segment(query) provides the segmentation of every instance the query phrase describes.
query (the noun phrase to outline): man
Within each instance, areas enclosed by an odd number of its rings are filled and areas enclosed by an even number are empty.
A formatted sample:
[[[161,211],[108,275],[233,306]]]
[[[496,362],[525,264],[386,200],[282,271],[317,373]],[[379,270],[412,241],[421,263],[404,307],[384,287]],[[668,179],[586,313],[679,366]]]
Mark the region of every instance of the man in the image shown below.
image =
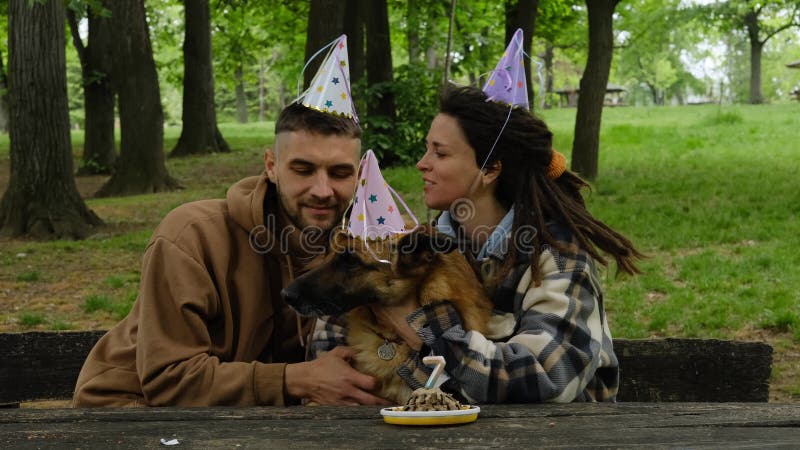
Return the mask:
[[[275,149],[265,151],[265,174],[244,179],[230,188],[225,199],[193,202],[176,208],[157,226],[144,255],[139,295],[130,314],[99,341],[88,357],[78,379],[73,401],[75,406],[103,406],[168,405],[193,406],[220,405],[289,405],[305,397],[320,404],[385,404],[383,400],[368,392],[376,388],[376,380],[353,369],[348,363],[351,351],[341,347],[316,360],[305,362],[301,341],[310,332],[311,321],[299,319],[281,298],[280,291],[324,245],[328,232],[339,223],[355,187],[360,149],[360,127],[351,119],[323,113],[294,102],[283,110],[276,124]]]

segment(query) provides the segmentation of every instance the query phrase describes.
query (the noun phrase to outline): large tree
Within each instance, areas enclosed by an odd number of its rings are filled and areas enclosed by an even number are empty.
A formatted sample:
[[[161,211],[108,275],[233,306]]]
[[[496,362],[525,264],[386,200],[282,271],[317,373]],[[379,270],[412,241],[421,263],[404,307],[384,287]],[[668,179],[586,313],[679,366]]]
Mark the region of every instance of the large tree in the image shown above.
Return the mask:
[[[710,13],[711,17],[715,18],[723,31],[728,32],[734,30],[745,31],[750,45],[750,104],[760,104],[764,102],[762,90],[761,61],[764,46],[770,39],[782,31],[792,27],[800,27],[800,3],[796,0],[725,0],[701,8]]]
[[[211,53],[211,38],[209,0],[184,0],[185,16],[185,36],[183,45],[184,63],[182,129],[180,137],[170,156],[180,156],[231,151],[218,129],[216,115],[214,91],[214,82]]]
[[[538,4],[539,0],[506,0],[505,9],[505,43],[510,42],[516,29],[520,28],[523,32],[523,51],[530,56],[533,36],[534,35]],[[526,87],[529,100],[530,108],[533,109],[534,103],[534,92],[532,87],[531,66],[531,62],[529,57],[524,57],[524,68],[526,79]]]
[[[3,61],[3,55],[0,51],[0,133],[4,133],[7,132],[8,126],[8,94],[7,96],[8,85],[6,73]]]
[[[84,238],[92,232],[94,227],[102,224],[99,218],[85,205],[78,192],[74,181],[66,87],[65,38],[65,10],[62,0],[31,2],[25,0],[11,0],[9,10],[9,97],[11,109],[10,122],[10,182],[0,204],[0,235],[15,236],[26,234],[36,238]]]
[[[143,0],[105,0],[105,6],[111,10],[112,27],[114,31],[112,64],[114,85],[118,96],[121,136],[120,156],[117,162],[115,173],[98,192],[97,196],[129,195],[170,190],[178,187],[177,181],[170,177],[165,166],[163,146],[163,114],[158,81],[147,24]]]
[[[114,110],[115,98],[111,83],[111,39],[112,33],[108,12],[98,0],[90,2],[74,2],[67,12],[73,44],[80,59],[84,97],[85,124],[83,160],[77,175],[112,174],[116,160],[114,132],[115,120]],[[88,20],[88,42],[84,45],[79,30],[79,18],[86,16]],[[74,8],[78,9],[81,15],[77,15]]]
[[[700,30],[707,29],[707,17],[698,14],[695,9],[682,6],[682,0],[665,0],[657,4],[647,0],[630,0],[620,4],[616,11],[616,19],[614,27],[619,37],[616,44],[620,50],[614,64],[612,76],[632,89],[634,95],[640,90],[649,92],[654,105],[664,105],[671,99],[681,104],[685,103],[688,94],[703,94],[705,90],[704,83],[687,70],[683,59],[704,59],[696,54],[703,49],[698,49],[696,44],[702,40],[699,34]]]
[[[374,93],[367,100],[367,114],[370,120],[368,130],[371,134],[380,133],[390,133],[396,118],[396,107],[395,98],[392,88],[393,77],[392,58],[387,7],[386,0],[372,0],[365,2],[364,14],[366,29],[366,67],[368,84]],[[397,155],[387,149],[377,149],[383,166],[392,166],[399,162]]]
[[[0,51],[0,133],[4,133],[8,131],[8,98],[7,93],[8,85],[4,60],[7,53],[1,50]],[[7,42],[7,28],[6,30],[7,20],[0,20],[0,49],[4,48],[3,43]],[[8,14],[8,7],[7,2],[0,2],[0,18],[5,18]]]
[[[591,181],[597,178],[598,170],[599,138],[602,112],[613,53],[613,18],[614,10],[620,0],[586,0],[589,26],[588,35],[589,51],[585,69],[581,78],[572,154],[572,169]]]
[[[551,95],[554,90],[554,64],[556,56],[556,50],[576,49],[585,47],[585,39],[582,32],[587,24],[581,22],[584,17],[582,10],[578,5],[582,4],[582,0],[539,0],[536,27],[536,38],[542,42],[544,49],[538,56],[542,59],[545,80],[544,93],[540,93],[539,100],[539,107],[543,109],[550,107]],[[561,84],[565,84],[562,79]]]
[[[321,48],[332,41],[343,33],[345,29],[345,4],[337,0],[310,0],[308,16],[308,23],[305,50],[305,57],[307,61]],[[324,53],[310,62],[304,73],[304,87],[309,86],[324,58]]]

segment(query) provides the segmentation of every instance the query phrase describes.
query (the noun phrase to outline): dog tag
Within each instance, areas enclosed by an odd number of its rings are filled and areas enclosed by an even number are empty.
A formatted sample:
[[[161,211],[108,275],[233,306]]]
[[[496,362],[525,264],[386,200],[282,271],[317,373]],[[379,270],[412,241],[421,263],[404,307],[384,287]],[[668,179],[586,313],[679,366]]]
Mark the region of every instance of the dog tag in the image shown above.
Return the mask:
[[[377,353],[380,359],[387,361],[391,360],[396,356],[396,351],[393,343],[388,342],[386,339],[383,344],[378,347]]]

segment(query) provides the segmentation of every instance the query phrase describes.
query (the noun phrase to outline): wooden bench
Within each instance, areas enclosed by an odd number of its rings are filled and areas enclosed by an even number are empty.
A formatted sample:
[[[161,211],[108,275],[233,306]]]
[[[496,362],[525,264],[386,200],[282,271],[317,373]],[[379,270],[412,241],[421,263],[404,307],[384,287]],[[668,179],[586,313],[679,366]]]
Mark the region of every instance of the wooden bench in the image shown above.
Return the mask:
[[[615,339],[615,351],[620,361],[621,383],[617,401],[646,402],[658,401],[711,402],[766,402],[768,398],[772,359],[772,347],[764,343],[715,340],[711,339],[677,339],[637,340]],[[15,407],[21,402],[46,399],[67,399],[71,397],[78,374],[87,355],[104,331],[83,331],[79,332],[33,332],[0,334],[0,405]]]

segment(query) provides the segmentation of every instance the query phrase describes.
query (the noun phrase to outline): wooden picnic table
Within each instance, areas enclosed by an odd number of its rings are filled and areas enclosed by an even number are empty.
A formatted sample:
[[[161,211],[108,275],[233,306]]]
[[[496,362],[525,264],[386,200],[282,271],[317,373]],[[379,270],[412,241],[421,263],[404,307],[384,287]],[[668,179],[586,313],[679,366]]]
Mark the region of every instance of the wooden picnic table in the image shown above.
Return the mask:
[[[476,422],[454,426],[419,427],[391,425],[383,422],[377,407],[358,407],[165,408],[54,410],[21,409],[0,411],[0,448],[218,448],[325,448],[533,448],[562,447],[751,448],[798,448],[800,444],[800,404],[736,403],[618,403],[614,404],[518,405],[484,405]],[[167,447],[161,443],[162,439],[178,439],[177,447]]]

